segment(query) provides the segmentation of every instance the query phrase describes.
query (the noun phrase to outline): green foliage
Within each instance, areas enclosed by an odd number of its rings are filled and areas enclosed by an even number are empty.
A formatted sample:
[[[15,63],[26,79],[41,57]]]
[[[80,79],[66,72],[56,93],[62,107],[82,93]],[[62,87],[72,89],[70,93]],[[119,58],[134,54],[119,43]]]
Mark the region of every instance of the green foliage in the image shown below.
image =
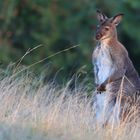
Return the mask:
[[[36,46],[42,44],[45,46],[36,50],[30,54],[25,57],[22,63],[28,65],[38,61],[52,54],[75,45],[79,44],[79,47],[69,51],[61,54],[34,67],[34,68],[38,70],[42,70],[47,63],[51,64],[50,73],[49,73],[51,77],[61,69],[62,69],[57,76],[60,81],[62,81],[66,78],[70,77],[81,68],[84,66],[83,73],[87,72],[90,78],[92,74],[92,66],[91,61],[92,51],[95,45],[95,42],[93,38],[97,21],[96,18],[96,9],[99,8],[101,9],[110,16],[120,12],[126,13],[122,24],[119,28],[119,37],[125,45],[130,52],[130,55],[140,73],[140,64],[138,61],[138,56],[140,53],[139,40],[140,42],[139,22],[140,18],[139,11],[139,7],[140,3],[139,0],[128,0],[112,1],[88,0],[78,0],[74,1],[64,0],[35,0],[31,1],[23,0],[5,0],[0,2],[0,62],[6,64],[11,61],[15,61],[22,57],[27,50]]]

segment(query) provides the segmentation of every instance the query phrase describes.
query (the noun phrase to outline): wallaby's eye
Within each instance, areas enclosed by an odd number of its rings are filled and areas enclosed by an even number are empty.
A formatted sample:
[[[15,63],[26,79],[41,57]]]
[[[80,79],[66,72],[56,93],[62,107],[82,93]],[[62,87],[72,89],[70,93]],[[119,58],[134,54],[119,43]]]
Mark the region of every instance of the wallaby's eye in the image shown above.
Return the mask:
[[[109,27],[105,27],[105,30],[108,31],[109,29]]]

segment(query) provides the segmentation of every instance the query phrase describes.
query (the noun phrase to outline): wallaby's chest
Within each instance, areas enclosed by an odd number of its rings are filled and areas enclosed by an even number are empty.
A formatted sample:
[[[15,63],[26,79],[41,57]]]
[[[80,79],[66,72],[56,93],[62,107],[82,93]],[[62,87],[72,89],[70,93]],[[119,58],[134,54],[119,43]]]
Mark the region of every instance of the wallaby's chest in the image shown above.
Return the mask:
[[[107,78],[111,75],[113,67],[113,63],[109,47],[107,47],[103,45],[99,44],[101,45],[97,46],[94,52],[93,58],[94,70],[95,75],[96,79],[96,83],[99,84],[103,83]]]

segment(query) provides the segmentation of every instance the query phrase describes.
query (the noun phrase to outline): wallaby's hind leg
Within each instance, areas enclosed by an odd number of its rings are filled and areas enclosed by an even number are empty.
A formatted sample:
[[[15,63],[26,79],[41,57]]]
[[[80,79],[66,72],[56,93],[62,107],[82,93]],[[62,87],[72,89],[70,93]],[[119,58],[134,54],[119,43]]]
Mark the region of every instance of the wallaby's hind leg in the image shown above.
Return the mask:
[[[101,93],[103,94],[98,94],[94,97],[96,98],[94,105],[96,117],[97,123],[99,126],[104,127],[109,124],[110,125],[117,124],[119,119],[118,120],[119,115],[118,112],[119,110],[117,105],[116,107],[116,101],[115,97],[111,98],[113,97],[110,98],[109,93]]]

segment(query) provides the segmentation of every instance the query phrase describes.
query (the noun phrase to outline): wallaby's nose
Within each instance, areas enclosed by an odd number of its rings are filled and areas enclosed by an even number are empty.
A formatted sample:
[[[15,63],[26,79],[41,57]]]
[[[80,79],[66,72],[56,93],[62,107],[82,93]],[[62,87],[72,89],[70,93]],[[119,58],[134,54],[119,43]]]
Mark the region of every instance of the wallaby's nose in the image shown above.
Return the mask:
[[[102,35],[99,33],[97,33],[96,36],[96,40],[97,40],[101,39]]]

